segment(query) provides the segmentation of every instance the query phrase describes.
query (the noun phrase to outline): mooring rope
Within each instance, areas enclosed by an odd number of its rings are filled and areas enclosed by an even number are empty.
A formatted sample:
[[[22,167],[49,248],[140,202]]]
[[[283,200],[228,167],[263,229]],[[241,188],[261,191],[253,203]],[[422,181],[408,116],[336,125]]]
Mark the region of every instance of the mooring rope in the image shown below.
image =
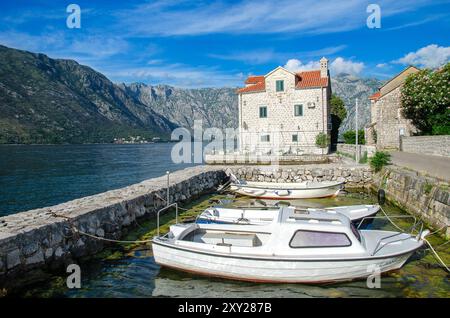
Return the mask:
[[[383,209],[380,205],[380,209],[388,220],[389,220],[392,225],[402,232],[405,230],[402,229],[393,222],[392,220]]]
[[[426,242],[429,247],[428,249],[432,251],[434,255],[439,262],[445,269],[448,272],[450,272],[449,268],[448,267],[441,258],[428,240],[424,238],[424,242]],[[382,211],[386,217],[390,222],[390,223],[398,229],[403,232],[404,231],[393,222],[382,208],[380,205],[381,212]],[[433,235],[437,233],[446,227],[447,226],[443,226],[443,227],[429,234],[428,235],[428,236]],[[444,245],[448,243],[450,240],[438,246],[439,247]]]
[[[427,235],[428,237],[433,235],[439,232],[448,226],[446,225],[445,225],[439,229],[435,231],[430,233],[430,234]]]
[[[74,227],[73,228],[74,232],[90,237],[96,239],[104,241],[112,242],[116,243],[131,244],[141,244],[148,243],[152,241],[151,239],[147,240],[137,240],[133,241],[123,240],[117,240],[105,238],[87,233],[80,230]]]
[[[446,270],[448,272],[450,272],[449,268],[447,266],[432,246],[430,242],[424,238],[423,240],[427,243],[430,249],[433,253],[437,259]]]

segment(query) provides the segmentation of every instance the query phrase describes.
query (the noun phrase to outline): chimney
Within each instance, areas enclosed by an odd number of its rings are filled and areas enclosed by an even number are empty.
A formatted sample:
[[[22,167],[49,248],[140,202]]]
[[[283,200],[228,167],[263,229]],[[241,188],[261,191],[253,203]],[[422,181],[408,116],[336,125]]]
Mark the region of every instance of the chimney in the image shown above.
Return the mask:
[[[320,60],[320,67],[321,77],[323,78],[328,76],[328,60],[324,57],[323,56]]]

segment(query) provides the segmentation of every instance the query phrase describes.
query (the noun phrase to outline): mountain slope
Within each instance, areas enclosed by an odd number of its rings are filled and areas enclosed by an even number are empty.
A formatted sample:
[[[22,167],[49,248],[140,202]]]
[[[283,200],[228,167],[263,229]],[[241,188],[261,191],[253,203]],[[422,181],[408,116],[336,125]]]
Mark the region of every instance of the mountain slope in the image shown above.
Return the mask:
[[[370,120],[370,102],[368,98],[371,95],[382,85],[382,82],[376,79],[362,78],[347,74],[340,74],[331,78],[331,85],[333,93],[342,98],[345,104],[347,111],[347,118],[342,123],[339,130],[340,134],[348,130],[355,128],[355,99],[358,98],[358,126],[361,128],[365,126]]]
[[[237,127],[238,105],[238,100],[235,92],[235,88],[209,88],[189,89],[177,88],[166,85],[151,86],[141,83],[133,83],[128,85],[120,84],[121,87],[130,95],[171,121],[181,126],[192,129],[194,120],[201,119],[204,127],[217,127],[221,128],[230,127]]]
[[[152,136],[166,136],[175,125],[166,119],[124,92],[122,88],[114,84],[103,75],[88,67],[71,60],[52,59],[43,54],[37,54],[8,48],[0,45],[0,143],[65,143],[110,142],[116,137],[127,137],[131,135]]]

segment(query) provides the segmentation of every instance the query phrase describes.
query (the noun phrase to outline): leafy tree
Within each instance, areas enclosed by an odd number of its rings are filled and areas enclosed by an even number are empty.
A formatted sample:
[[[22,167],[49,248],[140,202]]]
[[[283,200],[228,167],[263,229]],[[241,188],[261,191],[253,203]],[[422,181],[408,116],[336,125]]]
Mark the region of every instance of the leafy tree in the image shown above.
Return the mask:
[[[344,141],[344,143],[349,144],[355,144],[356,142],[356,134],[355,130],[348,130],[350,131],[346,131],[343,135]],[[364,131],[365,130],[358,130],[358,144],[363,145],[361,144],[365,144]]]
[[[405,118],[410,119],[415,127],[423,134],[427,135],[434,134],[450,134],[450,63],[447,63],[442,69],[434,71],[427,69],[422,70],[414,74],[408,76],[402,88],[402,111]]]
[[[342,122],[346,117],[347,113],[344,102],[341,98],[333,94],[330,100],[331,110],[331,121],[332,125],[331,136],[331,144],[333,145],[337,143],[338,141],[339,128]]]
[[[342,121],[346,118],[347,114],[347,113],[344,102],[341,98],[336,95],[333,94],[330,101],[331,109],[331,114],[335,115]]]

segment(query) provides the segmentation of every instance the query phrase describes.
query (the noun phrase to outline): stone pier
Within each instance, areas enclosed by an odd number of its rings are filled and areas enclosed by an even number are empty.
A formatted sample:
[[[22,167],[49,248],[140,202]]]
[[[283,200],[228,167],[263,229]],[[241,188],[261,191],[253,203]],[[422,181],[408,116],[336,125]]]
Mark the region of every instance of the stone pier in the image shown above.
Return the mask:
[[[224,169],[229,170],[239,178],[251,181],[278,182],[326,181],[344,181],[347,188],[368,188],[372,182],[372,171],[367,165],[329,164],[322,164],[318,165],[286,166],[230,166]]]
[[[72,228],[97,236],[112,239],[120,239],[126,229],[133,226],[136,219],[155,217],[158,210],[166,205],[165,201],[167,193],[167,176],[151,179],[126,187],[78,199],[57,205],[15,214],[0,218],[0,286],[9,279],[14,276],[36,268],[55,267],[79,258],[97,253],[102,250],[107,242],[76,233]],[[194,198],[208,190],[212,190],[221,183],[225,176],[223,169],[207,166],[198,166],[170,173],[170,202],[183,202]]]
[[[381,188],[385,190],[387,199],[394,204],[425,221],[436,229],[444,228],[446,231],[446,236],[450,239],[450,191],[449,184],[432,177],[424,176],[417,172],[393,166],[389,166],[383,169],[380,173],[374,174],[374,181],[372,186],[375,191]]]

